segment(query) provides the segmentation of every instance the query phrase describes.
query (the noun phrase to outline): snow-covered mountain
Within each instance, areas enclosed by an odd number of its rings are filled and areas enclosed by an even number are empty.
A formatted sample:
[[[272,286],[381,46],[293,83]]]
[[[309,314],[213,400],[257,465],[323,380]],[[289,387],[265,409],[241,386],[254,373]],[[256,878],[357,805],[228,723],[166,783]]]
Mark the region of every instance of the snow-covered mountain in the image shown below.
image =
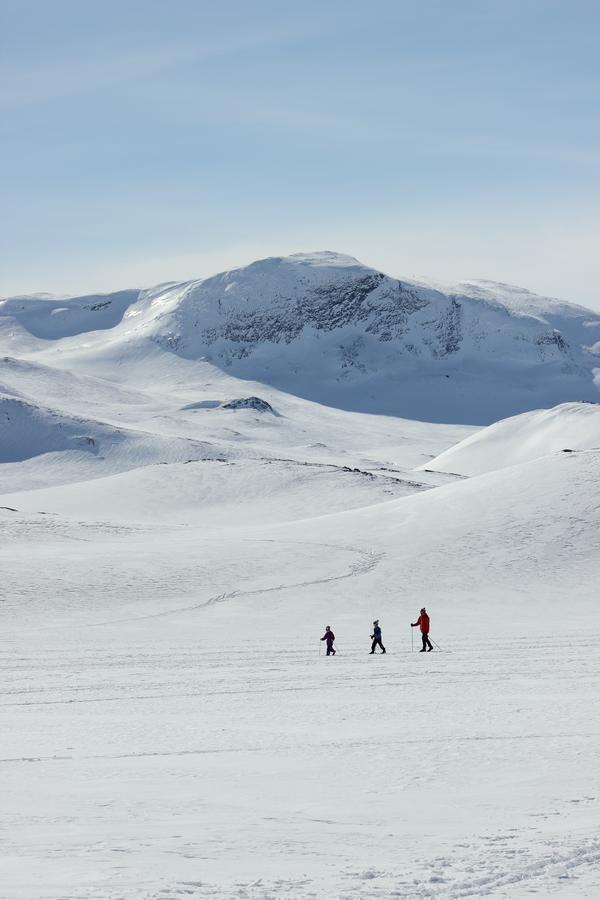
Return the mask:
[[[461,283],[450,288],[394,279],[345,256],[326,252],[268,259],[200,281],[162,285],[149,290],[70,299],[14,298],[0,303],[0,346],[13,356],[36,355],[55,343],[63,359],[86,356],[124,366],[157,348],[190,360],[199,360],[234,377],[272,386],[289,393],[343,409],[398,415],[429,421],[484,424],[527,410],[575,400],[600,398],[597,373],[600,368],[600,315],[586,309],[504,285],[482,282]]]

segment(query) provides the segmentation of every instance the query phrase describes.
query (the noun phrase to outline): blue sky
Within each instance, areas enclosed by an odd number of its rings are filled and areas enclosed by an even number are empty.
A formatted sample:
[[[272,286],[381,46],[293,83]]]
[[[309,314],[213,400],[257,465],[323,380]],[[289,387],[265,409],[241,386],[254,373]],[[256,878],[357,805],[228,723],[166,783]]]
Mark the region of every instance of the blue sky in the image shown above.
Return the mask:
[[[33,291],[76,292],[111,289],[207,275],[267,255],[326,248],[351,254],[394,275],[449,279],[487,278],[509,282],[600,308],[600,3],[583,0],[360,0],[306,2],[139,0],[0,0],[0,295]]]

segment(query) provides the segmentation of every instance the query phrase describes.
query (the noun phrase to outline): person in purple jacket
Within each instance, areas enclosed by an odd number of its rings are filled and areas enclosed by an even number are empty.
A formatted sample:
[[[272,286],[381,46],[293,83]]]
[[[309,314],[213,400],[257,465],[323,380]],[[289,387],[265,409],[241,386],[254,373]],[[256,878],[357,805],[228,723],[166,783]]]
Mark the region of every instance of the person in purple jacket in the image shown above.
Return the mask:
[[[335,655],[336,651],[333,647],[335,636],[328,624],[325,628],[325,633],[321,640],[322,641],[326,641],[326,646],[327,648],[326,655]]]

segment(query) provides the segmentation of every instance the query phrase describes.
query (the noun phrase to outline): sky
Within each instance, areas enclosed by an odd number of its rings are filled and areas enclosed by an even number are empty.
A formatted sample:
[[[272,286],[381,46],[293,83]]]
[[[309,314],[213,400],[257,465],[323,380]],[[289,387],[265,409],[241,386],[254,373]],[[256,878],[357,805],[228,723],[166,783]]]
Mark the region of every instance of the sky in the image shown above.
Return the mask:
[[[0,0],[0,296],[33,292],[78,293],[147,286],[163,281],[203,277],[263,257],[302,251],[331,250],[349,254],[392,275],[449,281],[482,278],[511,283],[600,309],[600,4],[595,0],[277,0],[119,0]]]

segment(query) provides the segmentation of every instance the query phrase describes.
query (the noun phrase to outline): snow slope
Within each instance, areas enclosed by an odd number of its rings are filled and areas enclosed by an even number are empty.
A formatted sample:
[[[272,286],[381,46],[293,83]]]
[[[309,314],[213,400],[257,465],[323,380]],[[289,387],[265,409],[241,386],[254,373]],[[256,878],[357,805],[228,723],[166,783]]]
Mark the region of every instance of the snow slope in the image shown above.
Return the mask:
[[[109,295],[92,295],[74,298],[55,298],[50,295],[22,296],[0,300],[0,317],[5,320],[3,324],[5,333],[9,328],[17,328],[22,334],[45,340],[58,339],[100,329],[111,329],[120,323],[128,307],[137,301],[140,292],[136,290],[127,290],[113,293]]]
[[[600,404],[586,403],[569,403],[547,410],[537,410],[503,420],[477,432],[420,467],[466,475],[476,475],[499,468],[533,460],[558,451],[600,449]]]
[[[212,444],[181,438],[168,437],[118,428],[95,420],[77,418],[28,402],[20,398],[0,393],[0,490],[17,490],[32,486],[39,487],[52,483],[63,483],[99,478],[115,473],[150,465],[184,462],[213,458],[216,454]]]
[[[600,756],[597,593],[600,570],[600,452],[589,451],[548,457],[402,498],[332,514],[306,510],[292,523],[283,503],[246,516],[256,499],[252,478],[235,483],[241,516],[212,518],[213,502],[206,505],[207,522],[179,523],[148,516],[144,522],[107,519],[108,508],[82,523],[76,509],[44,516],[23,511],[29,495],[10,494],[14,512],[0,511],[5,580],[2,708],[3,886],[7,898],[84,897],[90,898],[245,897],[458,898],[472,896],[593,898],[599,890],[598,798],[593,786]],[[432,613],[433,637],[445,650],[425,657],[411,651],[409,625],[424,602]],[[317,654],[324,622],[334,625],[339,655],[331,660]],[[370,623],[380,617],[388,655],[368,657]],[[327,497],[333,486],[320,480],[318,490]]]

